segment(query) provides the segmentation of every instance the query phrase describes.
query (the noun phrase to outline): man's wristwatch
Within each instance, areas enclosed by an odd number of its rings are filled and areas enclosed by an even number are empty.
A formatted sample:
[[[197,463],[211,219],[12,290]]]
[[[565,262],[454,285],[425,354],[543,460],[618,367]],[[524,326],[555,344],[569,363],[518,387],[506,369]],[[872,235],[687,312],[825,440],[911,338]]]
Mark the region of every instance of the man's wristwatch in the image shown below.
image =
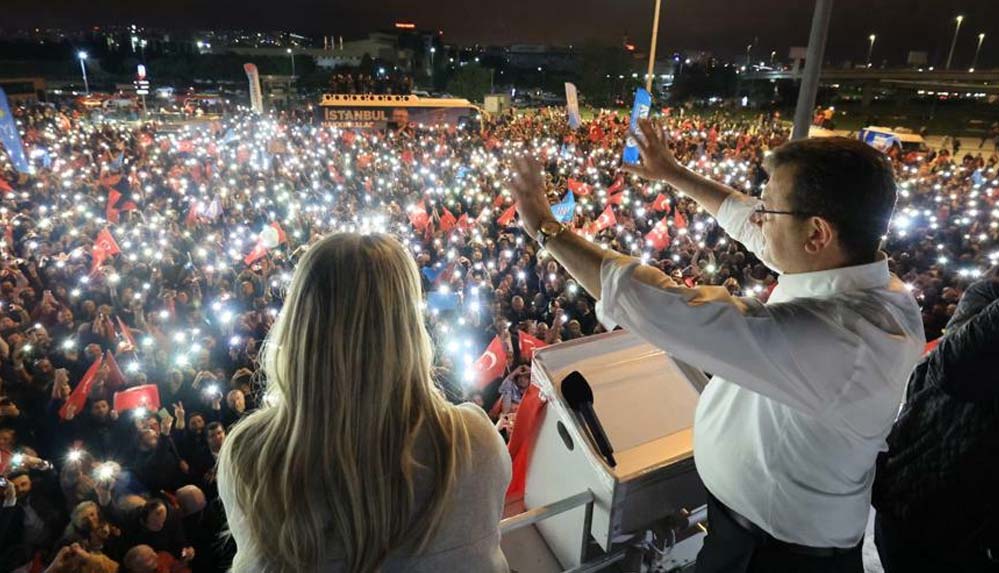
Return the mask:
[[[554,220],[549,220],[542,223],[539,228],[536,238],[537,242],[543,247],[546,247],[547,243],[561,234],[567,229],[566,225]]]

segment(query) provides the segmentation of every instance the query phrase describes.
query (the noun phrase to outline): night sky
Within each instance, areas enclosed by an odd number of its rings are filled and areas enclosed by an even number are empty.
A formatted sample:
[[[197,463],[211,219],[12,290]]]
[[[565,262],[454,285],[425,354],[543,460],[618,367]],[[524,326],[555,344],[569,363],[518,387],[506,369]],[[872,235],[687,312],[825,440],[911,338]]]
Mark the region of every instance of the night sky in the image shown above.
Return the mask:
[[[291,30],[314,35],[342,34],[349,38],[391,25],[394,20],[410,20],[423,29],[442,29],[446,41],[467,44],[551,43],[566,44],[594,40],[609,44],[629,35],[642,51],[647,47],[654,0],[505,0],[490,2],[470,0],[356,0],[352,2],[294,0],[3,0],[3,26],[65,25],[131,23],[168,28],[196,29],[241,27],[258,30]],[[999,66],[999,0],[836,0],[827,54],[828,61],[865,60],[868,34],[877,33],[874,61],[904,62],[908,50],[930,51],[931,63],[945,60],[957,13],[965,14],[953,67],[969,66],[980,31],[987,34],[978,68]],[[813,2],[809,0],[664,0],[659,50],[698,49],[729,57],[745,53],[745,46],[758,37],[753,59],[768,59],[771,49],[786,57],[789,46],[806,44]]]

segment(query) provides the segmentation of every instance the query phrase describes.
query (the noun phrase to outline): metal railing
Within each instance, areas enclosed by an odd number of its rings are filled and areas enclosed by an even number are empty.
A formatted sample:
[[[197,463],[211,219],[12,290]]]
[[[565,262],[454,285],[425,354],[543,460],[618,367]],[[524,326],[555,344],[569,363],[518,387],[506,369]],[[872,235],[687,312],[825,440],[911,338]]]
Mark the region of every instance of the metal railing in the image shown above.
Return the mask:
[[[580,548],[580,565],[564,571],[564,573],[590,573],[599,571],[625,558],[625,548],[589,561],[585,561],[586,558],[592,521],[593,504],[595,499],[591,491],[588,490],[555,502],[535,508],[502,520],[499,526],[502,535],[526,527],[531,526],[546,519],[585,505],[585,510]]]

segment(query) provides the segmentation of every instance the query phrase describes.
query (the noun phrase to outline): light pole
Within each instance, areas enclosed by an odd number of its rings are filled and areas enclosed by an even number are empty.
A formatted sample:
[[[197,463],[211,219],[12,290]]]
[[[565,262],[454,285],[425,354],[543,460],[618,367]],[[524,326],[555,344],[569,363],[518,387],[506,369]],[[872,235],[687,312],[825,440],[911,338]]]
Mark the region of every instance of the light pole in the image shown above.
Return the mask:
[[[977,60],[985,37],[985,33],[980,33],[978,36],[978,41],[975,54],[973,60],[972,65],[969,71],[973,72],[977,65]]]
[[[287,48],[286,52],[289,54],[291,61],[291,74],[293,78],[296,75],[295,70],[295,64],[294,53],[292,49],[293,48]]]
[[[661,0],[656,0],[651,37],[649,61],[646,77],[646,90],[651,94],[654,74],[654,69],[659,23],[661,7]]]
[[[867,66],[869,69],[872,65],[872,55],[874,44],[876,40],[876,34],[869,34],[869,47],[867,57]]]
[[[770,61],[772,67],[775,63],[776,54],[777,54],[776,50],[772,50],[770,57]]]
[[[89,55],[84,51],[79,51],[77,54],[80,63],[85,90],[86,95],[89,95],[89,87],[85,65],[85,61]]]
[[[956,24],[951,46],[949,52],[945,67],[948,71],[951,67],[952,59],[956,45],[958,35],[964,16],[959,14],[956,18]]]
[[[810,32],[804,68],[795,111],[792,138],[794,140],[807,138],[812,115],[814,109],[825,46],[827,41],[829,24],[834,0],[816,0]]]

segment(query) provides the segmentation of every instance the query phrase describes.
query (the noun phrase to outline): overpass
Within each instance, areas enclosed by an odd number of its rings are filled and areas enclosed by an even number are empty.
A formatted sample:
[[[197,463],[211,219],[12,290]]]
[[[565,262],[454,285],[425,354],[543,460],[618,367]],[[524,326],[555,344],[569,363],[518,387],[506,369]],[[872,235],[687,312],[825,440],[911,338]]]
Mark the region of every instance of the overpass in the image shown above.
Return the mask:
[[[867,68],[825,68],[821,71],[820,83],[824,85],[837,84],[852,84],[863,88],[863,98],[865,105],[869,102],[875,88],[891,88],[916,91],[943,92],[959,94],[999,94],[999,69],[969,71],[965,70],[932,70],[928,68],[899,68],[895,69]],[[761,81],[800,80],[802,75],[801,70],[749,70],[740,74],[741,81]]]

